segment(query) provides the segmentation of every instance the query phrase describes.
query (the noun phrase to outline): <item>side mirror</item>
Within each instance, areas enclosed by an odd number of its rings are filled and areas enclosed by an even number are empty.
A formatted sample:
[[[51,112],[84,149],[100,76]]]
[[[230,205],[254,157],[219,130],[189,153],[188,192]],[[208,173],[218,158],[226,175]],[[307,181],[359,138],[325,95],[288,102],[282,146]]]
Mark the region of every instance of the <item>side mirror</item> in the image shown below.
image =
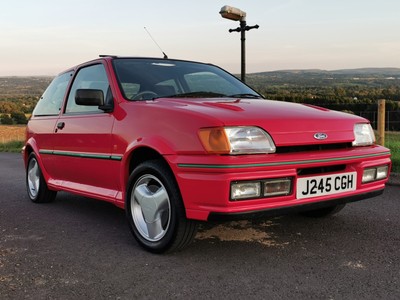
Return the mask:
[[[77,105],[96,106],[103,106],[104,104],[104,95],[102,90],[92,89],[77,89],[75,95],[75,102]]]

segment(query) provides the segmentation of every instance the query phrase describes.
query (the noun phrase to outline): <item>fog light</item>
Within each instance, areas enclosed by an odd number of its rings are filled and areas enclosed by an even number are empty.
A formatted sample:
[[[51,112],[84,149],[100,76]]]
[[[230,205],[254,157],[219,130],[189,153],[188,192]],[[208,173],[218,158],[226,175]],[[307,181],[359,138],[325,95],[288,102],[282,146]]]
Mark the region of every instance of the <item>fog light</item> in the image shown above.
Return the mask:
[[[370,168],[368,169],[364,169],[363,175],[362,178],[362,183],[366,183],[374,181],[376,177],[376,168]]]
[[[387,178],[388,174],[388,166],[386,165],[387,166],[383,166],[377,167],[376,178],[378,180]]]
[[[389,170],[389,166],[387,165],[383,165],[385,166],[380,166],[372,168],[365,169],[363,173],[362,183],[367,183],[378,180],[386,179],[388,176]]]
[[[247,199],[256,198],[260,197],[261,191],[261,186],[260,182],[240,182],[238,183],[232,183],[231,186],[231,199],[234,200]]]
[[[264,181],[264,195],[265,197],[278,196],[286,195],[290,194],[291,190],[291,179],[271,179],[273,180],[268,180]]]

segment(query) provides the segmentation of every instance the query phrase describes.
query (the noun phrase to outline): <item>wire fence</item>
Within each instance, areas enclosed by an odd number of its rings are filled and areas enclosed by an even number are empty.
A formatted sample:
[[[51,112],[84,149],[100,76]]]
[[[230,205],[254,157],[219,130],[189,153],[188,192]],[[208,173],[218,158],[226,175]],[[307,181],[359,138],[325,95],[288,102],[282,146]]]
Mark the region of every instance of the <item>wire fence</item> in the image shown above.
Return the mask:
[[[342,111],[360,116],[367,119],[371,122],[372,127],[376,130],[378,129],[378,120],[379,110],[378,106],[379,101],[374,102],[368,101],[364,102],[360,101],[353,103],[344,101],[341,103],[319,102],[305,102],[308,104],[314,105],[338,111]],[[386,105],[384,114],[385,116],[385,131],[396,132],[400,132],[400,101],[386,101]]]
[[[385,114],[385,131],[399,131],[400,125],[400,111],[386,111]],[[370,121],[373,128],[377,130],[378,118],[378,112],[376,111],[360,111],[358,112],[354,112],[355,114],[365,118],[369,120]]]

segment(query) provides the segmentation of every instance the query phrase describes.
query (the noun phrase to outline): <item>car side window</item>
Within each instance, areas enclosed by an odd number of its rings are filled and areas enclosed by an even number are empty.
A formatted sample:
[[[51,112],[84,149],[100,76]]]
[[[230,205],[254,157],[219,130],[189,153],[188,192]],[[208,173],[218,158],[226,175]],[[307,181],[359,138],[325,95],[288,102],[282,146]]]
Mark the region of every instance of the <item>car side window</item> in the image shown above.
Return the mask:
[[[47,116],[58,115],[61,109],[62,103],[70,80],[74,72],[68,72],[59,75],[53,79],[53,80],[43,94],[36,106],[33,112],[33,116]]]
[[[104,66],[100,64],[90,66],[79,69],[77,74],[71,87],[66,106],[65,111],[66,114],[71,113],[102,113],[105,112],[101,110],[95,106],[77,105],[75,101],[75,94],[78,89],[93,89],[102,90],[105,100],[109,88],[109,84],[106,72]]]

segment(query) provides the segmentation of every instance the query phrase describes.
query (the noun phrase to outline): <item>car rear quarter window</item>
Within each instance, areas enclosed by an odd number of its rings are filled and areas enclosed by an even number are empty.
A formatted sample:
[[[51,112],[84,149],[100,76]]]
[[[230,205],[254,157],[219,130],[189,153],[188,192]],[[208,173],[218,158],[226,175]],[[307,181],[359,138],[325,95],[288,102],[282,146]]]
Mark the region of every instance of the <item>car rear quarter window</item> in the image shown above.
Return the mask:
[[[33,116],[47,116],[58,115],[61,109],[62,103],[67,90],[68,84],[72,76],[73,72],[68,72],[59,75],[55,77],[43,94],[36,106],[33,112]]]

